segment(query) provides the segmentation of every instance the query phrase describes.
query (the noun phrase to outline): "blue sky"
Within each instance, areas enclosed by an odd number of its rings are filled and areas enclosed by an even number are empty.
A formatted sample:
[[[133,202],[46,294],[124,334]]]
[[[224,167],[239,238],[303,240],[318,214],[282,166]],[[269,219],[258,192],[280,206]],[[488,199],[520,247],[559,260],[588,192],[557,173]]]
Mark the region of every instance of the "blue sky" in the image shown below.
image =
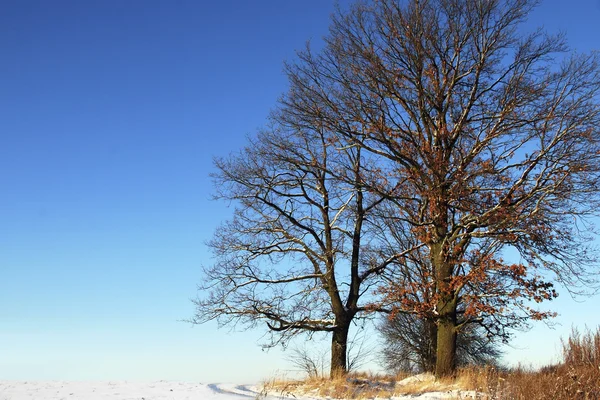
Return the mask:
[[[310,39],[318,47],[327,30],[335,2],[327,0],[115,1],[12,1],[3,1],[0,16],[0,184],[3,189],[0,206],[0,379],[173,379],[203,381],[253,381],[290,368],[281,351],[262,352],[257,345],[261,332],[234,333],[211,324],[194,327],[178,321],[190,317],[201,265],[211,260],[204,243],[231,211],[225,204],[210,201],[212,157],[231,153],[245,144],[245,137],[260,128],[286,86],[281,64]],[[596,0],[546,1],[532,16],[529,26],[544,25],[549,31],[564,30],[573,48],[585,51],[600,47],[600,1]],[[600,320],[595,308],[598,296],[578,305],[565,296],[556,303],[563,327],[553,331],[542,325],[518,338],[507,356],[510,361],[542,362],[554,356],[557,342],[571,324],[597,326]]]

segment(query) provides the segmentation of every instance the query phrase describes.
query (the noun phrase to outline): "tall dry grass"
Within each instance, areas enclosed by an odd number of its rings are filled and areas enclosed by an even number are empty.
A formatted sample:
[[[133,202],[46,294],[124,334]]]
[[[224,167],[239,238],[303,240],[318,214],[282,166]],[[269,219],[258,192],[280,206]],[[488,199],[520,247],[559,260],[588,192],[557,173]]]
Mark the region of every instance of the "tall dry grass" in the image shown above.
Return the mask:
[[[569,338],[562,341],[562,361],[558,364],[537,369],[519,367],[504,371],[491,368],[462,370],[458,375],[458,380],[462,380],[461,387],[485,394],[489,400],[600,400],[600,327],[594,332],[587,330],[583,333],[574,328]]]

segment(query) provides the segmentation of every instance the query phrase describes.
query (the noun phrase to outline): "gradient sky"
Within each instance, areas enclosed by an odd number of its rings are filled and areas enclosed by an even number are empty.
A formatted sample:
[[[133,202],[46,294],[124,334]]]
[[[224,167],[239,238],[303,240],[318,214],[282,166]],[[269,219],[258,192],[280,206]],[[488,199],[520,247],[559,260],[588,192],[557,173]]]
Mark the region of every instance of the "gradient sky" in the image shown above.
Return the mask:
[[[262,352],[257,344],[263,331],[235,333],[212,324],[193,327],[179,320],[191,317],[201,265],[211,261],[204,243],[231,211],[226,204],[210,201],[212,158],[237,150],[262,124],[286,85],[281,65],[310,39],[317,48],[327,31],[333,0],[177,0],[114,0],[64,1],[3,0],[0,4],[0,187],[0,379],[53,379],[76,380],[117,379],[164,379],[202,381],[254,381],[291,368],[281,351]],[[565,294],[555,304],[562,325],[553,331],[542,324],[517,338],[507,354],[508,362],[545,363],[556,357],[558,340],[574,325],[599,325],[598,296],[576,304]],[[541,24],[551,31],[564,30],[572,47],[585,52],[600,47],[600,1],[596,0],[547,1],[532,15],[528,29]]]

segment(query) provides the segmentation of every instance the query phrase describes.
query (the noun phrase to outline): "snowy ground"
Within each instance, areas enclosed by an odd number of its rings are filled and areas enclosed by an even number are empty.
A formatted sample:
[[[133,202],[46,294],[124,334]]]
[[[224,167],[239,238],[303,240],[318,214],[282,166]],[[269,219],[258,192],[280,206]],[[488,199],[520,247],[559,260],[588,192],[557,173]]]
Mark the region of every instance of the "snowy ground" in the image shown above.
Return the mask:
[[[118,381],[100,382],[43,381],[20,382],[16,381],[0,381],[0,400],[80,400],[189,400],[211,399],[224,400],[248,398],[255,398],[257,394],[242,386],[228,385],[189,383],[162,381],[146,383],[139,383]]]
[[[259,398],[265,400],[283,399],[281,396],[274,396],[262,397],[256,388],[250,385],[216,384],[205,384],[162,381],[147,383],[139,383],[118,381],[102,382],[43,381],[0,381],[0,400],[158,400],[238,400]],[[401,397],[394,398],[399,400],[406,399],[432,400],[456,398],[456,394],[452,395],[446,393],[432,393],[419,396]],[[301,398],[295,396],[296,400],[307,400],[312,398],[307,397]]]

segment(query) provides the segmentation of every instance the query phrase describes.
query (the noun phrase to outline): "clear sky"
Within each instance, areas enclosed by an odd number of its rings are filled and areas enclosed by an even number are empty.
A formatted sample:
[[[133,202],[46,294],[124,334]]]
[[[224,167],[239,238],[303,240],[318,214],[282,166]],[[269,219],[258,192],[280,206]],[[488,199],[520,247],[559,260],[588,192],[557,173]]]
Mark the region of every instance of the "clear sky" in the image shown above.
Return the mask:
[[[264,352],[256,345],[262,332],[234,333],[211,324],[193,327],[179,320],[191,317],[201,265],[211,261],[204,243],[221,221],[231,214],[227,206],[210,200],[212,156],[226,155],[244,145],[246,137],[260,128],[286,86],[281,64],[311,39],[317,48],[327,31],[333,0],[177,0],[78,1],[4,0],[0,8],[0,290],[0,379],[163,379],[204,381],[254,381],[291,368],[280,351]],[[543,24],[549,31],[565,30],[573,48],[585,51],[600,47],[600,4],[599,0],[546,1],[531,17],[531,26]],[[578,305],[565,295],[556,304],[563,326],[553,331],[543,325],[517,338],[506,359],[538,363],[553,359],[557,341],[572,325],[599,325],[598,296]]]

